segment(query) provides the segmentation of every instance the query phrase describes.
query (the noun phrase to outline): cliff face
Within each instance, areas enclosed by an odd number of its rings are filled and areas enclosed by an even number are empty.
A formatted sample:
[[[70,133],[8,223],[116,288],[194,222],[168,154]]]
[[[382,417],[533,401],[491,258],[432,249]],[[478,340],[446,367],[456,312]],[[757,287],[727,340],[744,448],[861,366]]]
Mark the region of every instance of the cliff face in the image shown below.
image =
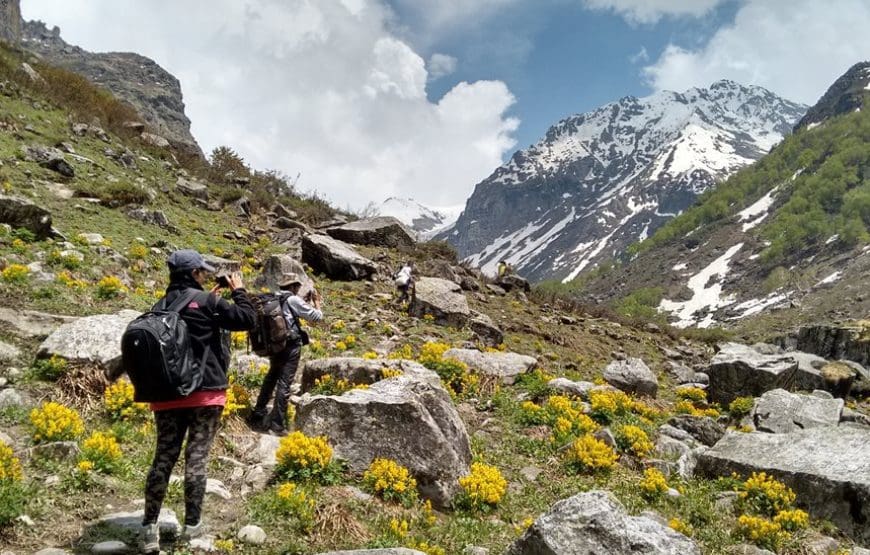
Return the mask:
[[[61,38],[59,27],[48,29],[43,22],[27,21],[20,24],[20,46],[52,64],[80,74],[95,84],[105,88],[116,96],[132,105],[148,125],[158,134],[166,138],[178,148],[202,156],[202,151],[190,131],[190,121],[185,114],[181,86],[176,78],[151,59],[134,53],[93,53],[67,43]],[[11,17],[19,2],[11,1],[1,4],[10,7],[2,15]],[[2,27],[14,27],[5,23]]]
[[[20,41],[21,35],[21,18],[20,5],[18,0],[0,0],[0,39],[11,44],[16,44]]]

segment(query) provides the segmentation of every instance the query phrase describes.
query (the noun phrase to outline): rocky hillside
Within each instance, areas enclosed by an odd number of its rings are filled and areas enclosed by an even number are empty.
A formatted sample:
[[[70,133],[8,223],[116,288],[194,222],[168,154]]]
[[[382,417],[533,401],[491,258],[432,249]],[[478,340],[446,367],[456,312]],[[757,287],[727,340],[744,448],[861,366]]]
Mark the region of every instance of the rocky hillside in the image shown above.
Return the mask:
[[[693,204],[696,197],[730,174],[762,157],[789,132],[807,108],[783,99],[759,87],[748,87],[722,80],[706,88],[677,93],[665,91],[646,98],[627,97],[588,113],[569,117],[552,127],[538,144],[519,152],[475,188],[454,228],[439,236],[455,245],[463,258],[491,273],[500,259],[510,261],[520,274],[534,281],[556,278],[568,281],[602,261],[622,254],[627,246],[649,236],[661,225]]]
[[[117,97],[133,106],[144,120],[158,136],[166,139],[185,152],[202,157],[203,153],[190,131],[190,121],[185,114],[181,86],[176,78],[151,59],[134,53],[93,53],[65,42],[60,35],[60,29],[56,26],[50,29],[41,21],[20,21],[21,46],[50,64],[67,69],[85,77],[93,83],[110,91]],[[13,25],[10,21],[5,25]]]
[[[835,81],[825,94],[806,114],[797,125],[796,129],[815,126],[835,116],[849,113],[860,110],[864,105],[870,85],[870,62],[860,62],[851,67],[847,72]]]
[[[758,163],[734,176],[639,246],[639,254],[632,262],[592,278],[584,287],[585,295],[598,301],[631,298],[660,309],[680,325],[742,324],[743,319],[763,313],[770,314],[745,325],[785,330],[802,322],[863,318],[869,308],[866,294],[870,232],[866,203],[870,190],[865,176],[870,163],[870,115],[863,111],[850,109],[845,113],[799,125],[797,131]],[[832,106],[852,105],[855,94],[855,76],[867,64],[859,64],[833,85],[809,114],[826,114]]]
[[[165,258],[175,247],[197,247],[223,268],[240,270],[251,289],[274,286],[277,277],[292,270],[323,292],[327,322],[308,328],[312,339],[295,380],[292,416],[295,433],[283,439],[253,432],[243,422],[269,363],[249,353],[244,334],[232,334],[231,388],[211,457],[204,514],[208,533],[190,543],[179,538],[183,503],[182,468],[177,466],[159,521],[165,553],[267,553],[401,555],[586,553],[631,554],[809,553],[820,552],[866,555],[870,513],[868,327],[811,327],[774,345],[709,344],[660,325],[611,321],[555,302],[540,305],[518,288],[506,291],[457,261],[441,243],[419,243],[390,217],[348,223],[322,203],[292,195],[274,174],[251,171],[229,148],[216,153],[201,174],[178,166],[168,151],[81,121],[78,109],[23,69],[21,57],[0,49],[0,432],[0,547],[5,554],[124,553],[134,551],[142,510],[142,489],[154,448],[153,420],[147,408],[133,403],[129,382],[107,383],[104,375],[119,363],[119,339],[126,323],[157,300],[166,284]],[[418,264],[415,300],[398,304],[390,272],[409,257]],[[252,189],[282,200],[264,208]]]

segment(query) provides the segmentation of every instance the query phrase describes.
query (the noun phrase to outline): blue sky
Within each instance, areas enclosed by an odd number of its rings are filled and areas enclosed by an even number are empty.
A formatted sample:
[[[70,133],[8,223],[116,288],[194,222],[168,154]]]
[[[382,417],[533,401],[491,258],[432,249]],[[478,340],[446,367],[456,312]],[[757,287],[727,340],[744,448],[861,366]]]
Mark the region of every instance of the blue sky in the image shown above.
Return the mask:
[[[92,51],[132,51],[150,57],[180,79],[193,135],[207,153],[221,144],[235,148],[252,166],[301,176],[299,190],[316,193],[343,208],[358,209],[391,196],[410,197],[430,207],[461,207],[477,185],[517,150],[535,142],[560,119],[630,95],[642,96],[661,89],[681,91],[725,78],[764,87],[791,100],[811,104],[852,64],[870,58],[870,0],[487,0],[22,0],[23,17],[59,26],[66,41]]]
[[[587,9],[580,2],[559,4],[541,2],[534,4],[514,4],[499,10],[499,14],[469,33],[462,26],[455,32],[447,32],[434,43],[421,45],[422,53],[442,52],[458,59],[456,72],[431,82],[427,92],[430,100],[436,100],[462,80],[493,79],[504,81],[517,98],[512,111],[522,122],[516,134],[518,148],[524,148],[540,139],[549,127],[565,116],[590,110],[628,95],[643,96],[654,92],[641,71],[644,65],[658,58],[669,43],[691,48],[704,43],[723,25],[732,21],[738,6],[738,2],[728,2],[718,6],[702,18],[664,18],[653,24],[632,24],[614,13]],[[404,12],[397,6],[400,17],[413,23],[413,13]],[[647,56],[638,56],[643,50]]]

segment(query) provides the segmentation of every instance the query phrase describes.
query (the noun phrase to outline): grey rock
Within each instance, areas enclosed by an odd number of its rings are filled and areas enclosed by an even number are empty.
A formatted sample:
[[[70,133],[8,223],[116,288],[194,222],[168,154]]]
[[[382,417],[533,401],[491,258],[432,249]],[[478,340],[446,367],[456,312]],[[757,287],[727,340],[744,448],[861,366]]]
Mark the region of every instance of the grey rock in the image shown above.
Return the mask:
[[[36,311],[22,310],[13,310],[8,308],[0,307],[0,321],[9,326],[14,334],[20,337],[28,339],[43,337],[47,336],[64,324],[75,321],[76,317],[50,314]]]
[[[55,355],[72,362],[95,363],[110,371],[115,371],[121,362],[120,339],[128,323],[140,315],[137,311],[123,310],[115,314],[108,314],[83,317],[61,326],[50,335],[39,347],[37,353],[37,358],[48,358]]]
[[[725,428],[710,417],[696,417],[689,415],[675,415],[668,420],[668,424],[676,428],[687,432],[695,439],[704,445],[711,446],[717,442],[725,435]]]
[[[756,397],[769,390],[780,388],[790,390],[794,388],[797,361],[786,355],[765,355],[748,346],[735,343],[726,343],[720,346],[720,350],[713,358],[706,372],[710,379],[708,394],[711,401],[726,405],[737,397],[746,396]]]
[[[295,219],[299,216],[296,212],[277,202],[272,208],[272,212],[279,217],[283,217],[291,219]]]
[[[176,190],[185,195],[198,199],[206,201],[208,200],[208,187],[204,184],[189,180],[183,177],[178,177],[176,183]]]
[[[531,292],[531,285],[526,279],[514,274],[501,277],[497,282],[498,287],[499,286],[507,292],[515,290],[522,291],[526,293]]]
[[[37,239],[44,239],[52,235],[52,218],[50,212],[27,199],[0,194],[0,223],[9,225],[14,228],[23,228],[33,233]]]
[[[303,283],[299,293],[303,297],[313,289],[314,283],[306,273],[303,264],[291,256],[284,254],[270,255],[263,263],[263,268],[260,275],[254,281],[254,287],[258,289],[263,288],[267,288],[272,291],[278,291],[278,284],[285,275],[292,274],[296,274]]]
[[[336,239],[349,243],[394,248],[410,246],[416,244],[416,234],[404,224],[394,217],[380,216],[379,217],[367,218],[348,223],[340,226],[327,229],[326,233]]]
[[[756,429],[763,432],[776,433],[786,433],[806,428],[822,426],[836,426],[840,421],[844,405],[843,399],[823,398],[813,395],[794,394],[781,389],[765,392],[756,402],[750,416]]]
[[[603,376],[604,380],[615,387],[623,391],[652,397],[656,397],[658,388],[657,378],[651,370],[641,359],[629,358],[630,359],[613,361],[604,369]]]
[[[701,372],[696,372],[693,379],[695,383],[701,384],[709,387],[710,379],[707,373]]]
[[[279,229],[286,230],[294,230],[292,229],[300,230],[306,233],[312,233],[311,228],[305,224],[294,219],[286,217],[278,217],[274,222],[274,226]]]
[[[451,281],[438,278],[420,277],[416,283],[416,296],[409,308],[409,314],[420,318],[427,314],[431,314],[439,324],[461,327],[467,323],[472,314],[468,302],[459,285]]]
[[[802,506],[814,517],[830,520],[859,543],[870,540],[870,527],[865,526],[870,516],[870,430],[861,426],[841,425],[834,427],[816,427],[783,434],[729,432],[716,445],[700,455],[697,471],[706,476],[726,476],[734,472],[745,476],[753,472],[763,471],[782,481],[794,490]]]
[[[520,474],[525,480],[529,482],[533,482],[537,480],[537,479],[543,471],[542,469],[535,467],[525,467],[520,470]]]
[[[668,374],[670,374],[678,384],[690,383],[695,381],[695,371],[687,366],[673,361],[668,361]]]
[[[344,459],[352,472],[361,473],[365,471],[373,459],[379,457],[390,458],[405,466],[417,480],[420,493],[438,506],[447,506],[459,488],[458,479],[468,473],[471,460],[470,442],[465,426],[448,393],[439,385],[405,375],[376,382],[367,389],[356,389],[339,396],[303,396],[297,408],[296,426],[307,435],[327,435],[337,457]]]
[[[206,262],[215,268],[215,275],[222,275],[229,274],[241,271],[241,263],[237,260],[229,259],[208,254],[204,254],[203,257]]]
[[[475,335],[476,338],[486,346],[493,347],[501,345],[504,341],[504,335],[501,329],[494,323],[490,317],[485,314],[472,310],[470,318],[467,323],[467,325]]]
[[[359,254],[349,245],[326,235],[316,234],[307,234],[302,237],[302,260],[317,272],[322,272],[332,279],[343,280],[358,280],[370,278],[377,270],[375,263]]]
[[[17,347],[13,345],[0,340],[0,362],[4,363],[8,363],[13,362],[21,356],[21,352]]]
[[[494,284],[486,284],[486,288],[489,292],[498,296],[504,296],[508,293],[505,289],[498,285]]]
[[[109,541],[105,541],[94,544],[91,549],[91,553],[95,555],[116,555],[125,554],[131,551],[129,547],[124,542],[116,540]]]
[[[155,134],[146,132],[142,132],[140,135],[140,138],[144,144],[157,148],[167,148],[170,146],[170,142],[165,138]]]
[[[694,542],[657,521],[645,516],[629,516],[624,508],[608,491],[592,491],[582,493],[556,503],[543,515],[517,540],[506,550],[505,555],[616,555],[642,554],[681,555],[700,554],[700,550]]]
[[[72,552],[63,549],[55,548],[44,548],[34,553],[34,555],[70,555]]]
[[[489,555],[489,550],[482,547],[469,545],[464,549],[463,554],[466,555]]]
[[[576,396],[584,400],[588,399],[589,391],[596,386],[594,383],[585,381],[572,381],[565,378],[556,378],[548,382],[548,387],[556,391]]]
[[[418,381],[426,382],[434,386],[440,386],[440,379],[436,373],[426,368],[416,361],[398,359],[388,360],[366,359],[355,357],[330,357],[328,358],[309,360],[305,362],[295,380],[299,384],[301,393],[308,392],[315,384],[316,380],[328,374],[337,379],[343,379],[353,384],[373,384],[381,379],[382,369],[387,368],[401,371],[403,375]]]
[[[48,443],[36,445],[30,448],[29,452],[32,457],[59,460],[73,460],[81,454],[81,450],[76,442],[72,441],[57,441]]]
[[[807,555],[829,555],[833,554],[838,550],[839,546],[838,542],[834,538],[824,536],[823,536],[807,540],[802,547]]]
[[[841,417],[841,422],[847,422],[865,426],[870,426],[870,416],[854,410],[844,407]]]
[[[264,530],[258,526],[252,525],[246,525],[240,529],[237,535],[237,539],[246,544],[253,545],[261,545],[266,542],[267,536]]]
[[[727,552],[731,555],[775,555],[775,553],[765,549],[763,549],[751,544],[740,544],[735,546],[730,547]]]
[[[870,555],[870,549],[862,548],[864,547],[854,546],[851,552],[851,555]]]
[[[75,170],[66,160],[63,152],[56,148],[37,145],[25,145],[20,147],[25,159],[37,163],[41,166],[54,171],[66,177],[72,178],[75,174]]]
[[[103,244],[105,240],[101,234],[97,233],[79,233],[78,238],[85,242],[87,245],[94,246],[98,246]]]
[[[99,519],[97,523],[110,529],[115,529],[122,533],[133,534],[138,534],[142,526],[142,520],[145,513],[141,510],[130,512],[118,512],[107,515]],[[158,517],[158,523],[161,539],[171,539],[177,537],[180,532],[180,525],[176,515],[172,509],[162,508]]]
[[[510,385],[514,383],[517,377],[530,371],[537,366],[537,358],[512,352],[483,352],[473,349],[461,349],[453,348],[444,353],[444,358],[454,358],[464,363],[472,370],[483,375],[499,378],[503,384]]]
[[[821,369],[828,363],[825,359],[814,354],[795,351],[784,353],[784,355],[794,360],[797,365],[794,380],[794,389],[811,391],[817,389],[825,389],[825,382],[821,374]]]
[[[270,361],[269,358],[259,356],[252,353],[250,354],[234,354],[231,361],[231,367],[240,376],[251,374],[255,375],[260,374],[260,368],[264,365],[267,369],[270,365]]]
[[[126,212],[128,216],[139,221],[166,229],[170,231],[174,231],[177,229],[171,223],[165,213],[161,210],[149,210],[142,208],[135,208]]]
[[[597,439],[603,442],[607,445],[612,448],[616,448],[617,446],[615,437],[609,428],[602,428],[594,432],[593,436]]]
[[[16,407],[22,407],[26,406],[27,402],[24,396],[14,388],[7,388],[0,390],[0,409],[6,409]]]

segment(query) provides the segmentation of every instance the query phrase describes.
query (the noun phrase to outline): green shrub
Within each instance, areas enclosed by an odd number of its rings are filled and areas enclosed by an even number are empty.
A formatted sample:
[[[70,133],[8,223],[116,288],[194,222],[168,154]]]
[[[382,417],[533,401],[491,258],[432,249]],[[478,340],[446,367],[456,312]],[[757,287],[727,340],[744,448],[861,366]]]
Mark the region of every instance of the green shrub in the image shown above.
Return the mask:
[[[148,202],[149,198],[145,190],[138,186],[128,182],[106,183],[84,182],[77,182],[74,186],[77,195],[101,199],[101,204],[111,207],[117,207],[132,204],[144,204]]]
[[[617,313],[630,318],[653,319],[663,319],[664,317],[658,312],[657,308],[663,297],[663,289],[660,287],[648,287],[636,290],[614,303],[614,307]]]
[[[0,530],[13,524],[20,515],[24,514],[28,501],[32,495],[29,487],[23,481],[0,481]]]

